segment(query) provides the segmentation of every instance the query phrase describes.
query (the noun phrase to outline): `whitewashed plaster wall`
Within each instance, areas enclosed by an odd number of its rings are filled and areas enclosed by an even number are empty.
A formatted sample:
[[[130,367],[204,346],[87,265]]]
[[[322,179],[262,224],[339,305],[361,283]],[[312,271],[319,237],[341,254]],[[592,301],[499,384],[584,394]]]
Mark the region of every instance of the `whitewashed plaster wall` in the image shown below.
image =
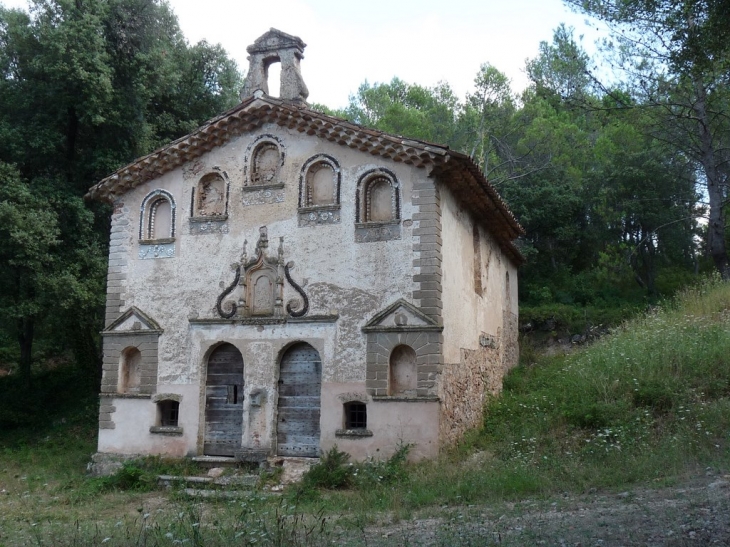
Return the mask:
[[[480,345],[480,335],[484,333],[497,338],[503,330],[503,311],[506,301],[505,277],[508,271],[511,279],[510,288],[511,293],[510,304],[512,312],[517,315],[517,287],[516,266],[506,259],[494,240],[484,229],[480,227],[480,240],[482,295],[475,292],[474,263],[473,219],[467,210],[459,204],[450,189],[440,185],[443,244],[443,276],[442,287],[444,335],[444,363],[459,363],[461,359],[461,349],[478,350]]]

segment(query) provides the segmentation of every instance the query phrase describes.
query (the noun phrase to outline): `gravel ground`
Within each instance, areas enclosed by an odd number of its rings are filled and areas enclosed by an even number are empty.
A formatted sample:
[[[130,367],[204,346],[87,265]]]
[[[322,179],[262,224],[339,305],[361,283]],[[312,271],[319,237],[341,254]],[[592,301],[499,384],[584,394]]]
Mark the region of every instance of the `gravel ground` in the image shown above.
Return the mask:
[[[518,546],[528,545],[591,546],[730,546],[730,475],[708,475],[687,480],[673,487],[655,488],[641,487],[618,493],[594,493],[582,495],[565,495],[545,500],[526,500],[497,507],[443,507],[439,517],[417,519],[384,526],[365,528],[358,537],[351,537],[341,545],[394,546],[484,546],[495,545]]]

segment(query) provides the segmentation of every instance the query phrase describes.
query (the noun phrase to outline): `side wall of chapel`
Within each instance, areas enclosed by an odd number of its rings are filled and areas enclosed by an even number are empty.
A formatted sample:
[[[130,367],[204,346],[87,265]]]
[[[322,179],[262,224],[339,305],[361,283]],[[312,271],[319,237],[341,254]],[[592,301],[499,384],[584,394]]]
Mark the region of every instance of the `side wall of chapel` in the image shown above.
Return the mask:
[[[486,398],[501,391],[503,377],[507,370],[517,364],[518,352],[517,329],[517,270],[515,265],[505,257],[495,240],[474,217],[457,200],[448,188],[440,185],[440,195],[443,248],[443,362],[438,391],[441,402],[440,440],[442,444],[452,444],[460,438],[466,430],[478,426],[482,417]]]

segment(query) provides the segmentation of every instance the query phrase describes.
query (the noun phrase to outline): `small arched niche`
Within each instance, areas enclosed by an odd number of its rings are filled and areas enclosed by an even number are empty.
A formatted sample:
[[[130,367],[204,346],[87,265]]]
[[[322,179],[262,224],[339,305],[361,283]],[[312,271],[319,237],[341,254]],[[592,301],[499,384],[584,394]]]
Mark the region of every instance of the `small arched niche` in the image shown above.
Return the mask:
[[[337,175],[332,165],[324,161],[319,161],[310,166],[307,172],[305,180],[306,180],[305,192],[306,198],[306,206],[310,207],[314,206],[333,205],[337,203],[338,192]]]
[[[400,219],[400,208],[399,185],[393,173],[383,168],[370,171],[362,176],[358,184],[357,205],[357,223],[384,223],[395,222]]]
[[[389,387],[388,394],[392,396],[416,397],[417,393],[417,385],[418,381],[417,372],[417,358],[416,353],[410,346],[404,345],[398,345],[392,350],[389,361]]]
[[[175,203],[171,194],[164,190],[158,189],[149,193],[143,200],[140,207],[140,223],[139,238],[143,241],[154,241],[172,239],[175,237]]]
[[[266,185],[277,184],[279,180],[280,169],[282,164],[282,158],[278,146],[272,142],[261,142],[254,150],[251,161],[251,185]]]
[[[325,154],[320,154],[312,157],[303,165],[300,177],[299,200],[299,226],[312,226],[324,224],[336,224],[340,222],[340,198],[341,172],[339,164],[333,157]]]
[[[118,386],[119,393],[139,393],[141,380],[141,370],[142,356],[140,350],[135,347],[128,347],[122,351],[120,358]]]
[[[223,217],[226,213],[226,195],[227,185],[225,180],[221,174],[217,173],[209,173],[202,177],[199,181],[196,188],[194,208],[194,216],[199,217]]]

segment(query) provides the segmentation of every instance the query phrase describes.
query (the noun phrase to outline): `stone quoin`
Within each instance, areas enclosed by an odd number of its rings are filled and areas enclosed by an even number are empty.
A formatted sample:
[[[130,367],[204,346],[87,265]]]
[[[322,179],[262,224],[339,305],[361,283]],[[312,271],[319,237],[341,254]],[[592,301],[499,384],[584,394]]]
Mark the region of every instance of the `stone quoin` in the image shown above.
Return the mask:
[[[505,372],[517,362],[517,269],[523,260],[513,241],[524,232],[503,201],[469,157],[438,145],[376,131],[310,110],[300,67],[305,43],[273,28],[248,48],[250,65],[239,105],[202,125],[199,129],[118,170],[91,188],[87,197],[113,203],[97,456],[163,455],[177,457],[209,455],[244,460],[294,456],[315,457],[335,445],[356,459],[389,457],[403,443],[411,444],[410,458],[432,458],[480,421],[486,396],[499,392]],[[279,97],[269,96],[268,67],[282,63]]]

